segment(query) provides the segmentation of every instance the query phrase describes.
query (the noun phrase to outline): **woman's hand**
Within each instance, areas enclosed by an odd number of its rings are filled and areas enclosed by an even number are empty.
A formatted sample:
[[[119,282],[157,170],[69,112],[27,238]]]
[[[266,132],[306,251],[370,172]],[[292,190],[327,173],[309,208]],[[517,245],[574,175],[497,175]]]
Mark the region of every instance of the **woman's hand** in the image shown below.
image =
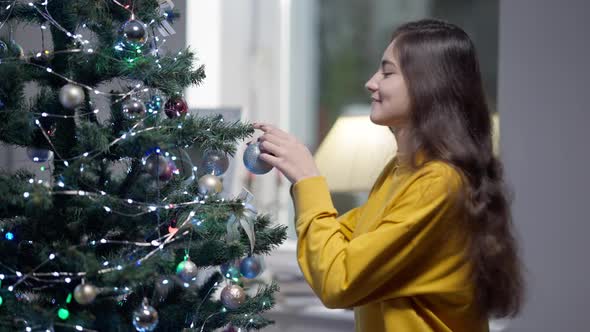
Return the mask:
[[[305,178],[320,175],[312,155],[306,146],[300,142],[293,136],[271,125],[262,123],[255,123],[253,127],[264,132],[263,136],[259,137],[260,147],[262,152],[259,158],[278,169],[293,184]]]

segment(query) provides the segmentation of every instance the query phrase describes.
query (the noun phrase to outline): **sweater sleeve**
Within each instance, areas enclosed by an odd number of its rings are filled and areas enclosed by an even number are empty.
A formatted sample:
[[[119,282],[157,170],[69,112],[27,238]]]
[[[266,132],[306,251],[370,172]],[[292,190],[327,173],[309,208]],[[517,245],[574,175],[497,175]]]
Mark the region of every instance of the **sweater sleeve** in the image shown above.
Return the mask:
[[[336,218],[337,214],[331,202],[325,180],[321,177],[308,178],[297,183],[293,189],[297,220],[298,248],[297,253],[299,265],[306,279],[314,291],[326,306],[331,308],[359,306],[366,303],[426,292],[443,292],[463,285],[452,280],[453,271],[462,269],[463,261],[458,252],[450,252],[440,247],[445,241],[441,241],[442,234],[449,235],[449,221],[457,221],[451,216],[456,208],[453,202],[461,181],[458,173],[440,166],[434,167],[426,166],[411,178],[388,208],[374,230],[353,239],[344,235]]]

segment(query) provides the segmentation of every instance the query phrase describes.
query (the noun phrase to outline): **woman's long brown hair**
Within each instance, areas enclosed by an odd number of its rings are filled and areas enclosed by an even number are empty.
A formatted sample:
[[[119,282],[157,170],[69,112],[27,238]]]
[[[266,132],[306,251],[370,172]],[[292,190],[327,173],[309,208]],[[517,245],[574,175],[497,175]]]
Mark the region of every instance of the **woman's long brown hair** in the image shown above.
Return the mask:
[[[459,27],[442,21],[430,19],[407,23],[398,28],[393,35],[394,51],[410,95],[412,140],[409,150],[413,161],[419,150],[425,152],[428,159],[439,160],[449,163],[462,172],[467,181],[464,198],[468,226],[465,230],[469,245],[469,258],[473,266],[472,275],[475,286],[477,302],[483,313],[491,317],[515,316],[520,311],[524,296],[522,270],[512,226],[509,194],[504,182],[502,164],[493,154],[491,119],[484,92],[480,70],[474,45],[468,35]]]

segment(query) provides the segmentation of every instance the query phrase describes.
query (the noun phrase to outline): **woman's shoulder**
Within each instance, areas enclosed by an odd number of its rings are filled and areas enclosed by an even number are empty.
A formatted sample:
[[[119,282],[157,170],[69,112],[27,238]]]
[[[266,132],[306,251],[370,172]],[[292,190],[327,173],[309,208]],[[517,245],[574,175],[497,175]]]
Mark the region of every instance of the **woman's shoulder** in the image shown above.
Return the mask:
[[[432,160],[425,163],[416,170],[411,176],[412,180],[407,183],[410,184],[417,184],[419,183],[428,185],[428,188],[433,189],[445,189],[445,191],[457,192],[464,186],[465,178],[462,173],[457,167],[445,161],[439,160]]]

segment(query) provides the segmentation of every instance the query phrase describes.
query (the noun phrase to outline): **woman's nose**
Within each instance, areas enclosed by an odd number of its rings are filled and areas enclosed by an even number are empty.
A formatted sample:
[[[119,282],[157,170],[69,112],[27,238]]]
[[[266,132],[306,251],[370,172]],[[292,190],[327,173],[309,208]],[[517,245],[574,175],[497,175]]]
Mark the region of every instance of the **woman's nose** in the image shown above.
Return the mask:
[[[375,92],[378,88],[378,86],[375,78],[376,74],[375,74],[365,83],[365,87],[370,93]]]

